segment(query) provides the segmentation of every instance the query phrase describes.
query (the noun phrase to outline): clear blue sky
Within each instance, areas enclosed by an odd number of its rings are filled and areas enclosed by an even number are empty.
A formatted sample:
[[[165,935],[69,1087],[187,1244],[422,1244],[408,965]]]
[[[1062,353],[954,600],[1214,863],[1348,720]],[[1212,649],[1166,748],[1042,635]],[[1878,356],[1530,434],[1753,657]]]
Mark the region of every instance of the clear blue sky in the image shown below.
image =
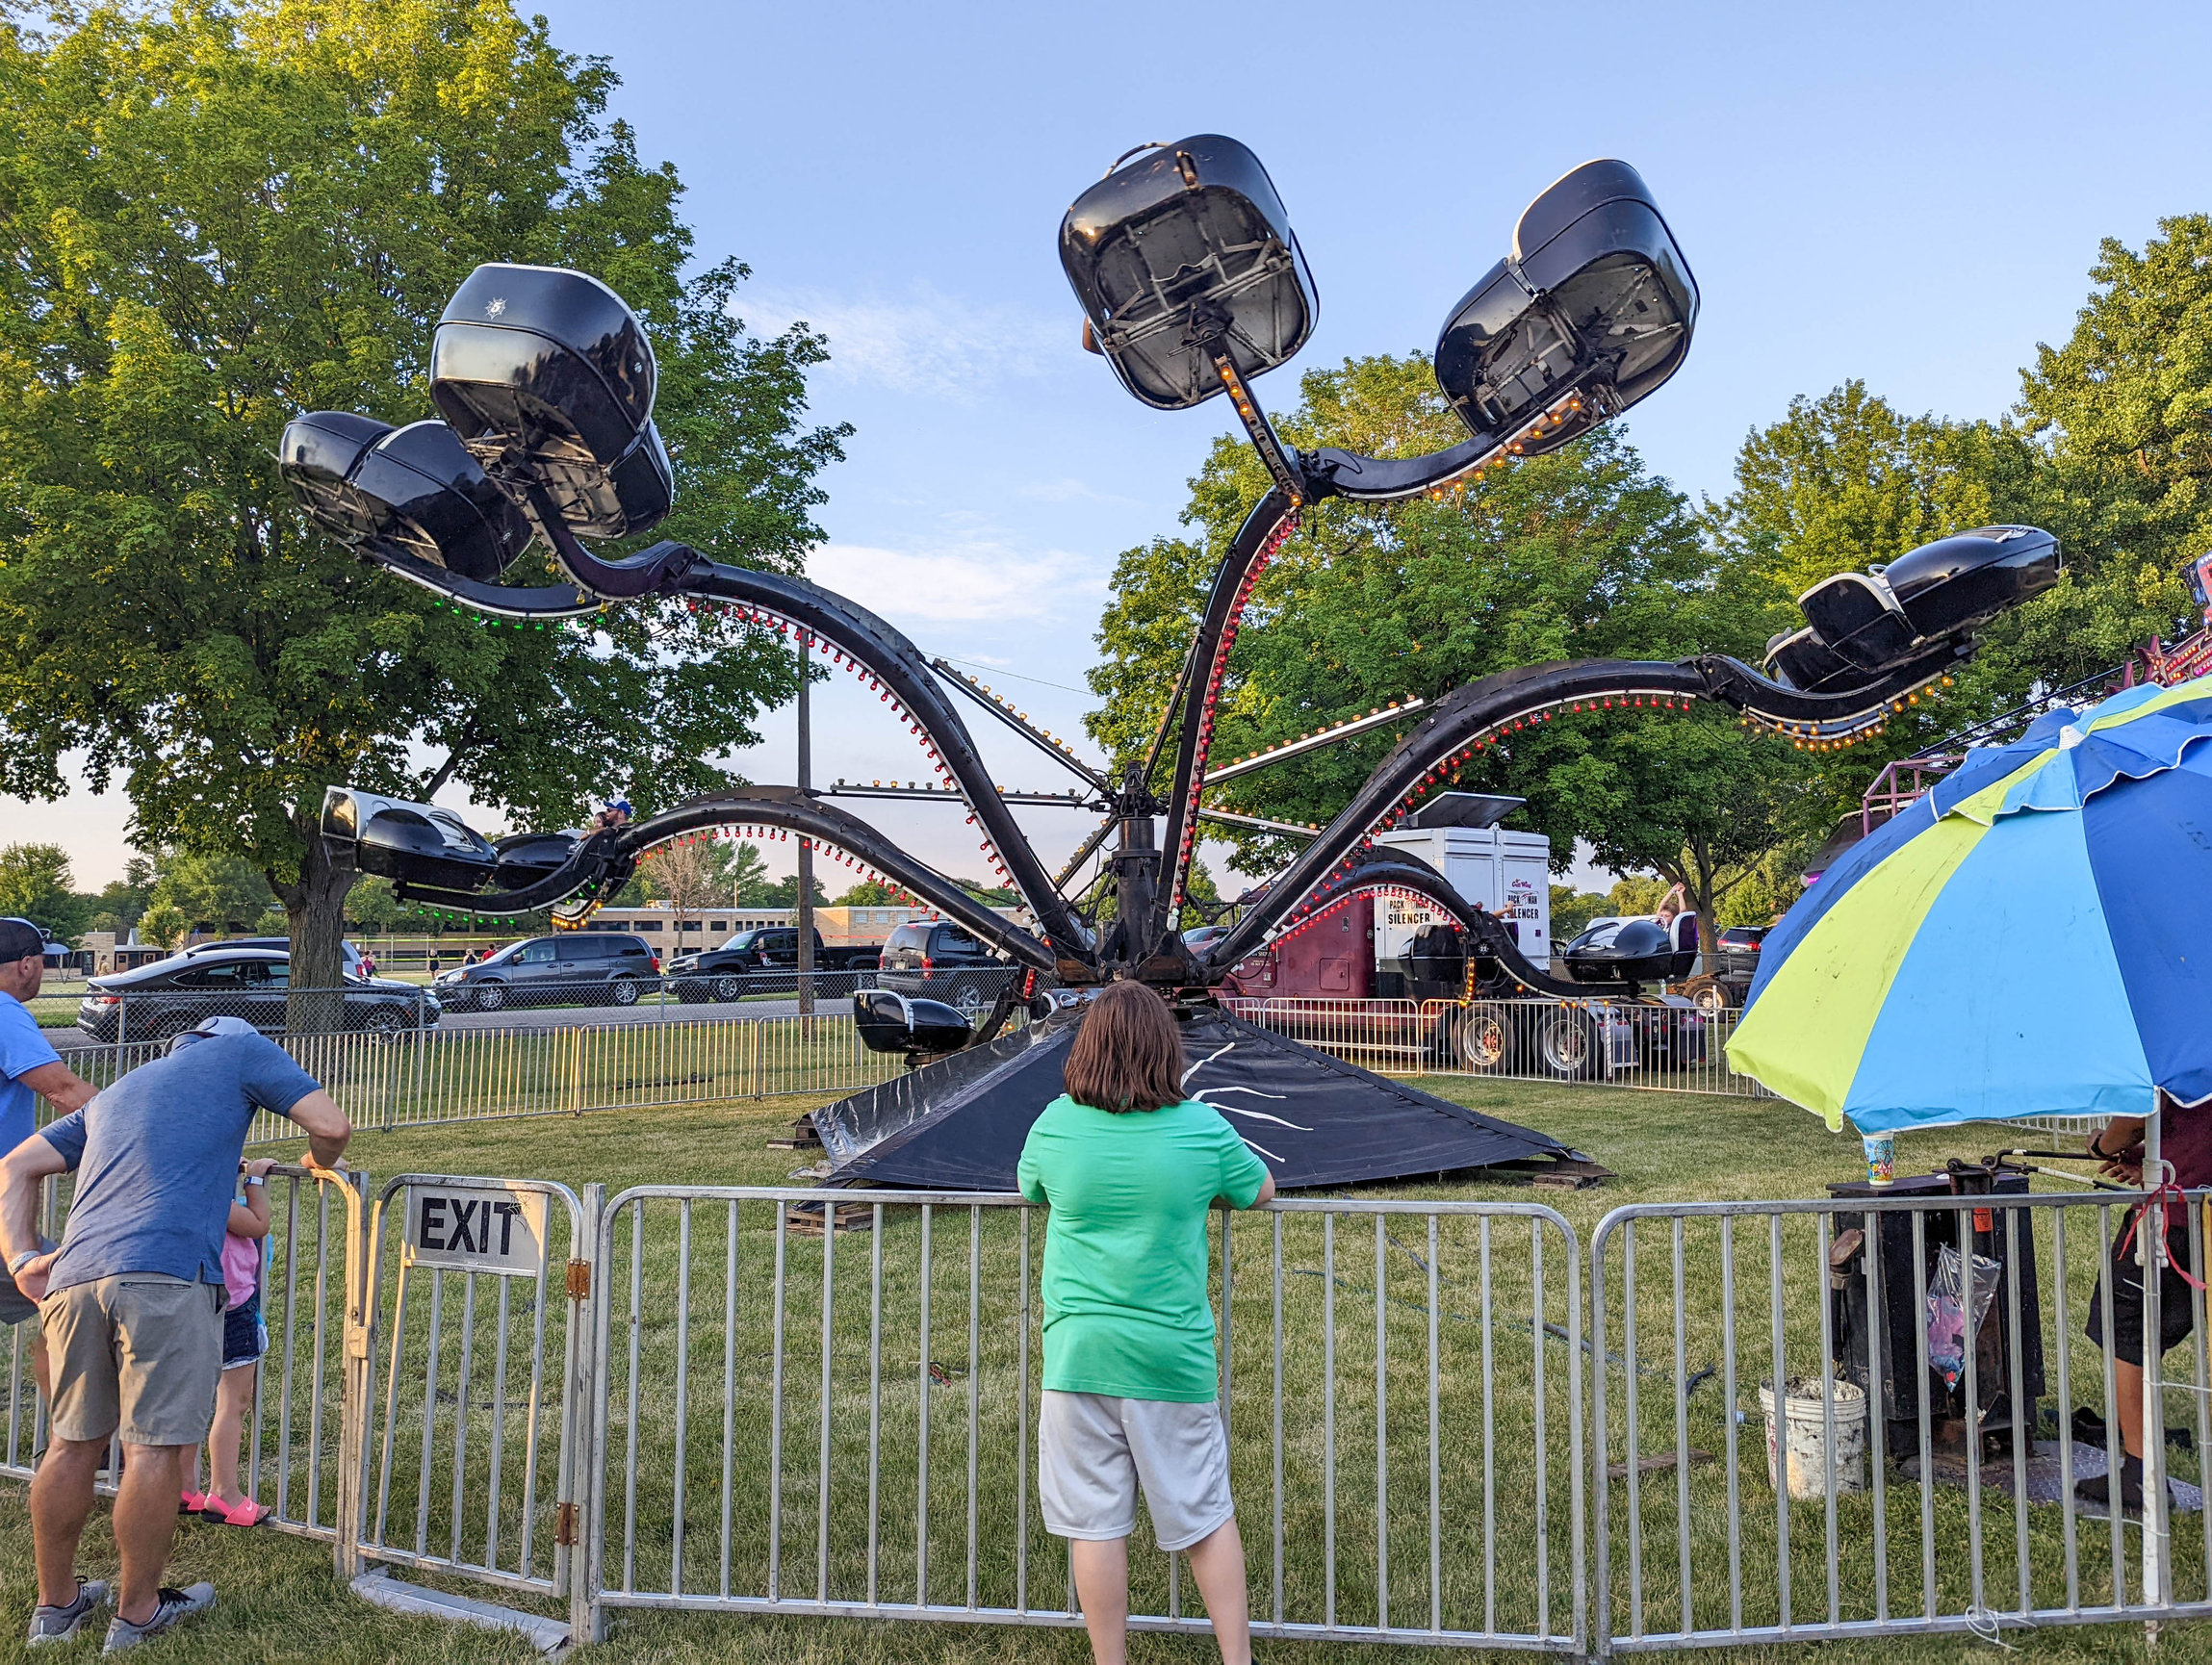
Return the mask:
[[[677,164],[703,260],[737,255],[755,269],[742,311],[765,326],[803,317],[831,334],[834,358],[816,379],[817,415],[856,424],[846,462],[829,473],[816,578],[853,593],[936,652],[976,661],[1057,733],[1079,733],[1094,625],[1115,552],[1174,526],[1185,481],[1222,423],[1221,402],[1172,417],[1140,407],[1076,342],[1078,316],[1055,258],[1054,232],[1067,202],[1130,144],[1214,129],[1255,147],[1287,203],[1321,287],[1321,324],[1298,366],[1260,383],[1262,397],[1291,403],[1296,370],[1364,353],[1428,348],[1449,306],[1501,253],[1525,201],[1569,166],[1600,154],[1632,160],[1652,185],[1700,281],[1705,306],[1687,366],[1633,417],[1629,429],[1654,467],[1693,494],[1722,494],[1745,431],[1852,375],[1912,411],[1993,416],[2010,404],[2037,344],[2068,334],[2101,237],[2141,244],[2161,216],[2212,209],[2212,14],[2196,7],[2009,5],[1369,7],[724,6],[685,0],[564,0],[543,7],[563,47],[611,57],[624,81],[612,113],[635,125],[644,156]],[[824,698],[815,775],[906,779],[917,758],[874,704]],[[92,884],[120,870],[122,802],[79,797],[60,807],[0,804],[1,837],[62,836]],[[866,807],[951,871],[981,873],[951,813]],[[993,746],[1007,784],[1058,786],[1042,760]],[[1032,819],[1049,854],[1069,847],[1089,824],[1065,812]],[[789,780],[788,739],[738,759],[756,780]]]

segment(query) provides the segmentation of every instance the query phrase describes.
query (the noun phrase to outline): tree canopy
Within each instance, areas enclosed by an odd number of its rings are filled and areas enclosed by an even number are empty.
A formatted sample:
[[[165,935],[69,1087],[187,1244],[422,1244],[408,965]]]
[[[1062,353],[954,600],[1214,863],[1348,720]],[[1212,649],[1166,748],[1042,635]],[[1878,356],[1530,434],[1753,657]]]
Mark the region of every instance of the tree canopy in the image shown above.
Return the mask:
[[[1525,462],[1465,495],[1382,505],[1332,500],[1317,505],[1258,583],[1222,685],[1213,755],[1219,761],[1270,747],[1410,695],[1431,700],[1465,682],[1519,666],[1578,657],[1673,658],[1707,650],[1757,654],[1774,622],[1773,587],[1737,582],[1731,551],[1708,541],[1692,506],[1608,429],[1562,451]],[[1653,868],[1686,884],[1707,913],[1734,878],[1799,830],[1792,817],[1803,758],[1770,743],[1745,739],[1722,711],[1639,724],[1567,716],[1515,737],[1463,769],[1461,785],[1527,797],[1521,823],[1549,833],[1561,870],[1582,837],[1608,866]],[[1192,483],[1183,538],[1161,538],[1121,554],[1098,636],[1105,659],[1090,676],[1105,705],[1090,720],[1091,733],[1121,759],[1140,754],[1151,734],[1222,551],[1267,482],[1247,445],[1222,438]],[[1339,445],[1379,456],[1434,450],[1460,436],[1423,356],[1355,360],[1303,376],[1300,404],[1279,425],[1297,446]],[[1274,819],[1325,824],[1403,731],[1384,730],[1250,774],[1208,795],[1208,803]],[[1215,832],[1236,847],[1240,869],[1264,872],[1296,847],[1285,835]]]
[[[282,488],[272,455],[284,421],[301,409],[343,407],[399,423],[429,415],[424,366],[435,318],[460,278],[485,259],[576,266],[604,279],[635,305],[653,334],[661,375],[656,414],[678,472],[679,509],[660,529],[732,559],[795,571],[814,539],[815,472],[838,455],[842,429],[805,426],[805,375],[824,347],[803,325],[766,343],[747,334],[732,307],[747,269],[724,258],[696,269],[674,169],[644,164],[626,126],[602,121],[615,75],[604,60],[576,58],[502,0],[193,0],[161,12],[122,5],[59,8],[49,28],[0,24],[0,786],[32,797],[64,790],[63,757],[78,752],[94,790],[122,781],[141,843],[249,860],[287,905],[299,981],[333,982],[345,875],[330,870],[314,832],[323,786],[341,781],[418,798],[451,780],[538,824],[558,824],[613,789],[646,808],[732,780],[713,758],[755,738],[754,714],[792,691],[790,655],[767,635],[664,602],[624,606],[585,631],[493,628],[362,566],[313,528]]]

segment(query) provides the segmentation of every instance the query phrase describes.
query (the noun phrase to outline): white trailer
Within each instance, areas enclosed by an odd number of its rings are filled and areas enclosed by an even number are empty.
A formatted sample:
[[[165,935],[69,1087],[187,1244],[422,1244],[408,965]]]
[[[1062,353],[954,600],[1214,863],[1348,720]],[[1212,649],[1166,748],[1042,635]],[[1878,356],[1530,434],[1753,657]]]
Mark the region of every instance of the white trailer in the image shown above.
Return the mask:
[[[1436,869],[1461,897],[1505,922],[1523,955],[1540,968],[1548,965],[1553,952],[1550,932],[1550,839],[1542,833],[1503,829],[1496,822],[1524,804],[1519,798],[1455,792],[1443,794],[1418,810],[1408,826],[1376,836],[1377,846],[1401,850]],[[1376,909],[1376,947],[1378,963],[1402,959],[1422,925],[1446,922],[1417,903],[1390,897]]]

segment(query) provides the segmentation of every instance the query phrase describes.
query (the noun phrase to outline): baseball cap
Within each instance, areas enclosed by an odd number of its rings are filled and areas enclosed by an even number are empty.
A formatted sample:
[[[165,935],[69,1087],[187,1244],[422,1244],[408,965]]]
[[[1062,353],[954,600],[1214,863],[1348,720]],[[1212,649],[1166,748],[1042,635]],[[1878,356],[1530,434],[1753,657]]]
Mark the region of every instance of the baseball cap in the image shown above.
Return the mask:
[[[215,1014],[203,1018],[172,1038],[166,1052],[171,1056],[197,1039],[221,1036],[253,1035],[259,1032],[244,1018],[228,1014]]]

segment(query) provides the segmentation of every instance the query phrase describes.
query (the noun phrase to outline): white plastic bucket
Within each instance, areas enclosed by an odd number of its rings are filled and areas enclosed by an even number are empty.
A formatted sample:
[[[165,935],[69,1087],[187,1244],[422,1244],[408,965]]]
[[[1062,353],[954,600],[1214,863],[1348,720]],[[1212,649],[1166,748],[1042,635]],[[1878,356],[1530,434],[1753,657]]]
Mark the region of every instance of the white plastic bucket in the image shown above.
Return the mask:
[[[1772,1385],[1762,1384],[1758,1392],[1764,1421],[1770,1483],[1778,1486],[1781,1455],[1787,1453],[1789,1497],[1819,1499],[1827,1495],[1826,1419],[1818,1378],[1798,1378],[1787,1384],[1783,1437],[1779,1442]],[[1866,1395],[1861,1388],[1839,1379],[1832,1384],[1836,1449],[1834,1466],[1839,1492],[1855,1493],[1865,1489]]]

